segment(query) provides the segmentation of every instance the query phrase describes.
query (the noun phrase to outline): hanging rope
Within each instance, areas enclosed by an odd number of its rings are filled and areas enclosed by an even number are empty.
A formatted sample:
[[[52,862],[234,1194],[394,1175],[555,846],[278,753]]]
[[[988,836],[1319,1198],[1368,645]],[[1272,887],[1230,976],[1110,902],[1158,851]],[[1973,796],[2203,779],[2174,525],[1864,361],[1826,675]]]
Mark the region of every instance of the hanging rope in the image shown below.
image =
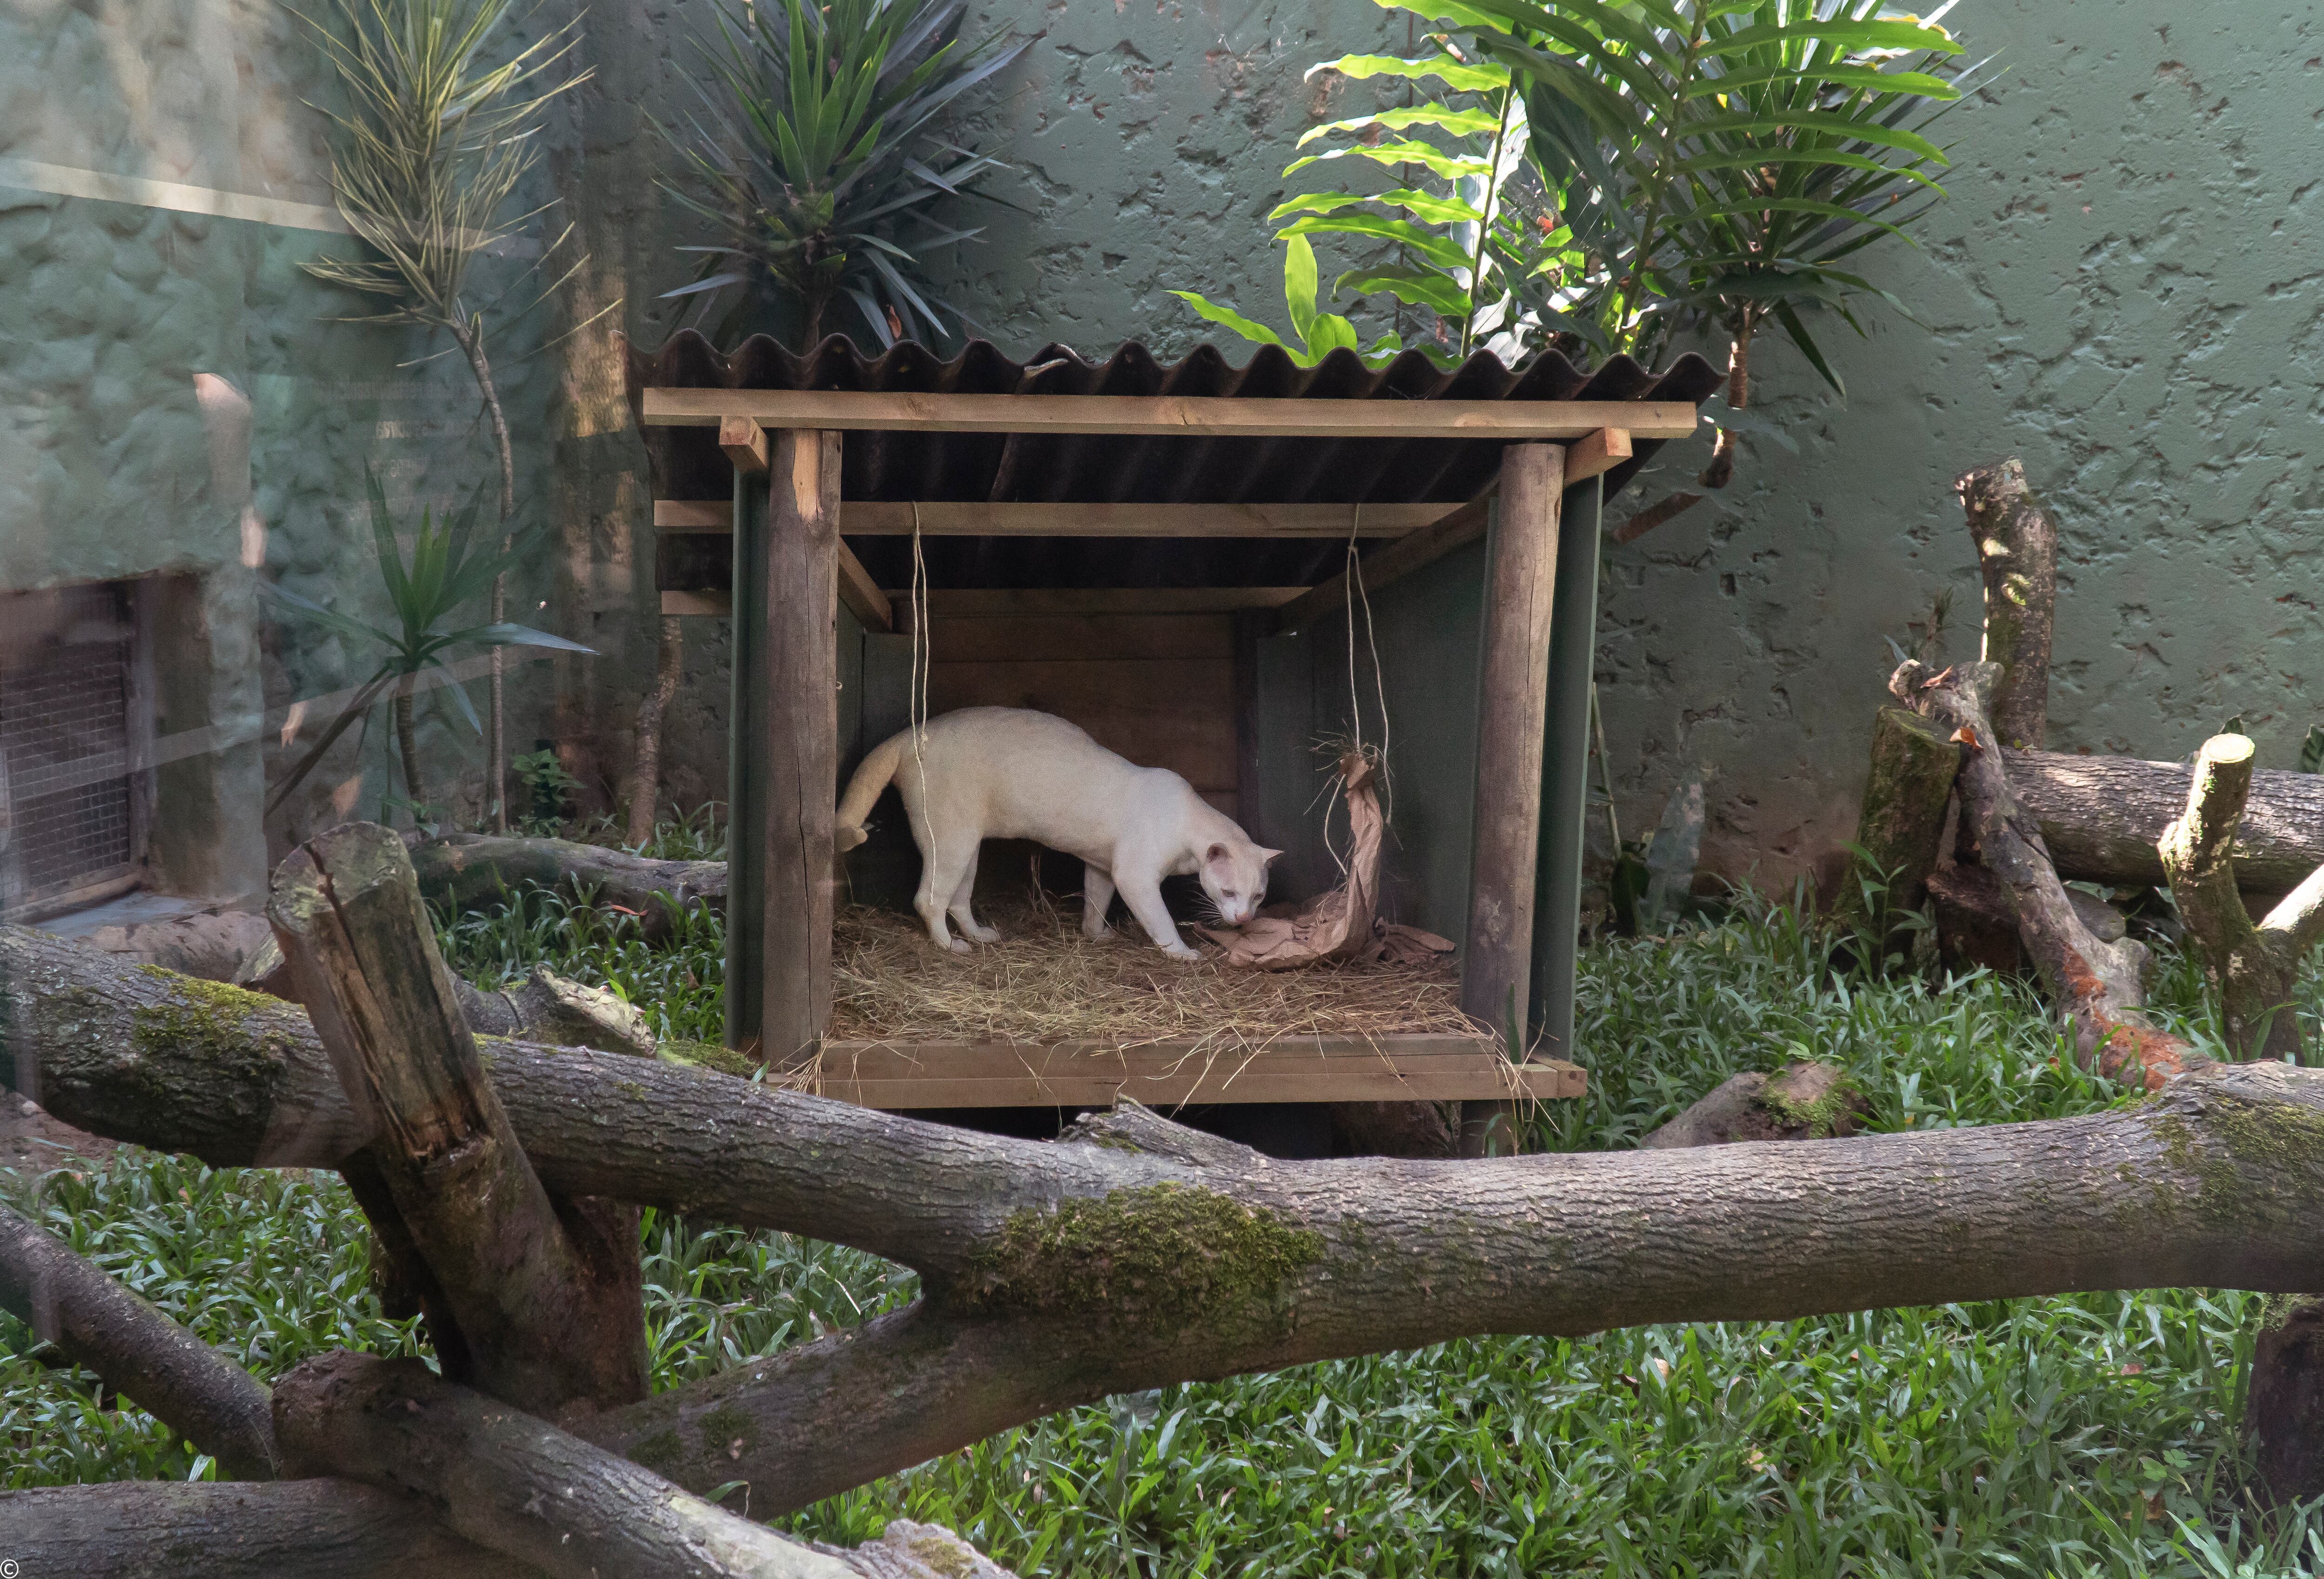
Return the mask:
[[[923,747],[928,716],[928,681],[932,660],[928,631],[928,586],[923,549],[919,503],[912,501],[913,531],[911,543],[912,564],[910,591],[911,652],[908,697],[908,729],[910,735],[922,801],[922,817],[927,829],[928,863],[933,866],[936,839],[926,775]],[[948,902],[949,896],[939,896],[940,902]]]

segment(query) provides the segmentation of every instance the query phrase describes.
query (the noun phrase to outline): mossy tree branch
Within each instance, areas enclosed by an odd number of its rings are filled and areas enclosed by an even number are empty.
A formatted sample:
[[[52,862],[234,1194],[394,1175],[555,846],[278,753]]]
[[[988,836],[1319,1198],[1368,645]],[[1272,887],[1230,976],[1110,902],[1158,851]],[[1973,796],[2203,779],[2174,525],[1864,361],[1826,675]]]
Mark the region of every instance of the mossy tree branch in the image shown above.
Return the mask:
[[[2228,733],[2208,740],[2198,755],[2184,812],[2167,827],[2156,845],[2182,921],[2201,951],[2207,975],[2220,999],[2228,1042],[2244,1057],[2297,1058],[2302,1048],[2293,990],[2300,963],[2324,934],[2324,866],[2314,871],[2257,926],[2252,921],[2236,882],[2232,850],[2252,784],[2254,746],[2248,736]]]
[[[1126,1109],[1086,1131],[1087,1143],[1045,1144],[946,1129],[648,1059],[500,1043],[483,1056],[514,1130],[547,1185],[855,1245],[918,1268],[924,1297],[910,1308],[643,1401],[570,1423],[571,1431],[701,1494],[744,1480],[754,1517],[770,1517],[1050,1413],[1112,1393],[1489,1334],[1573,1334],[1653,1322],[1745,1319],[2097,1289],[2200,1285],[2297,1292],[2324,1286],[2324,1075],[2270,1063],[2201,1068],[2143,1106],[2051,1122],[1829,1140],[1814,1146],[1430,1161],[1277,1162]],[[152,1033],[124,1061],[154,977],[60,939],[0,928],[9,1054],[17,1070],[37,1063],[52,1113],[102,1131],[117,1116],[134,1139],[244,1161],[269,1136],[346,1134],[322,1049],[289,1006],[227,990],[191,1039]],[[277,1102],[309,1104],[298,1125],[273,1123]]]

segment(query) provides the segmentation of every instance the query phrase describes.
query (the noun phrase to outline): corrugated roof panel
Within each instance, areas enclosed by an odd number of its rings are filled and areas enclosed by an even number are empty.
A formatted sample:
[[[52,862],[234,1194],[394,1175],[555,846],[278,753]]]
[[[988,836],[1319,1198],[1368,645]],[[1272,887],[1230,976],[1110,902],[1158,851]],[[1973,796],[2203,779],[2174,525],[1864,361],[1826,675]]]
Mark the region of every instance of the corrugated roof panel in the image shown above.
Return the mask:
[[[624,344],[633,412],[646,387],[1365,400],[1673,401],[1698,403],[1719,387],[1722,375],[1692,353],[1657,374],[1622,356],[1586,374],[1553,353],[1515,374],[1481,351],[1448,372],[1413,350],[1377,371],[1343,349],[1305,369],[1278,348],[1263,346],[1240,369],[1208,344],[1167,367],[1134,341],[1096,364],[1054,342],[1019,364],[985,341],[972,341],[949,362],[909,341],[872,359],[837,335],[801,356],[762,335],[722,356],[699,333],[682,331],[652,353]],[[1499,463],[1499,440],[1389,442],[1290,439],[854,431],[845,440],[843,498],[905,501],[1460,503],[1486,486]],[[1284,540],[928,539],[923,544],[934,585],[949,586],[1310,585],[1339,566],[1340,545]],[[658,498],[721,498],[731,490],[731,471],[707,428],[642,428]],[[883,585],[899,586],[909,545],[893,539],[854,539],[858,553]],[[1618,490],[1660,445],[1642,440],[1633,459],[1607,476]]]

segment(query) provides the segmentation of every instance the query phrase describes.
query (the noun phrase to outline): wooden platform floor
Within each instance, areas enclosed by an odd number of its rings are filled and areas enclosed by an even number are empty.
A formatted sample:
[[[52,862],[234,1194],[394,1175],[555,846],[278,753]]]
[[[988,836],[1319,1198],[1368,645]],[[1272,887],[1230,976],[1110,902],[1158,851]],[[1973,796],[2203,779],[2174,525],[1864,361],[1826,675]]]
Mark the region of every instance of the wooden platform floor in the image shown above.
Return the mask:
[[[1194,1103],[1553,1099],[1582,1095],[1587,1077],[1578,1066],[1552,1059],[1511,1066],[1487,1038],[1426,1034],[1361,1038],[1286,1035],[1258,1045],[1173,1039],[1130,1048],[1101,1042],[832,1041],[798,1081],[799,1089],[881,1110],[988,1107],[1104,1106],[1123,1094],[1156,1109]]]

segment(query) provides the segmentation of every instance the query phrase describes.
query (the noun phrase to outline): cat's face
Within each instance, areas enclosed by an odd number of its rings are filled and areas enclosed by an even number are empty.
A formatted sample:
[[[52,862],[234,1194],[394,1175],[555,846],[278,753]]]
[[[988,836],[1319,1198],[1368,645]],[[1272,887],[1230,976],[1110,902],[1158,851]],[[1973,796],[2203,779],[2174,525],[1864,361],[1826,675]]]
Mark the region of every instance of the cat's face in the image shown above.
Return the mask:
[[[1214,843],[1207,850],[1200,870],[1200,880],[1223,926],[1240,926],[1256,916],[1266,896],[1269,865],[1282,853],[1247,843]]]

